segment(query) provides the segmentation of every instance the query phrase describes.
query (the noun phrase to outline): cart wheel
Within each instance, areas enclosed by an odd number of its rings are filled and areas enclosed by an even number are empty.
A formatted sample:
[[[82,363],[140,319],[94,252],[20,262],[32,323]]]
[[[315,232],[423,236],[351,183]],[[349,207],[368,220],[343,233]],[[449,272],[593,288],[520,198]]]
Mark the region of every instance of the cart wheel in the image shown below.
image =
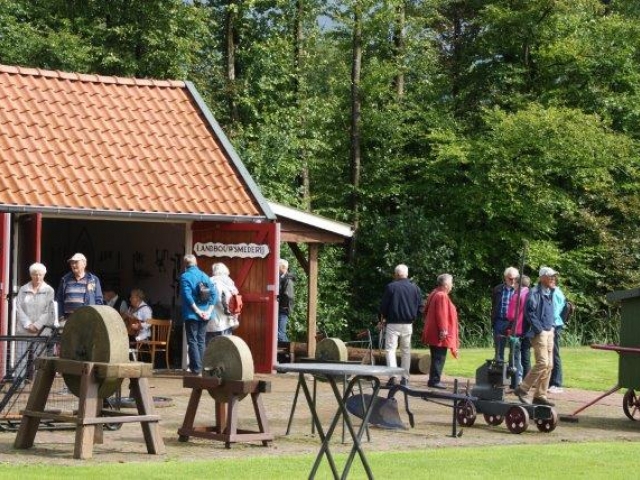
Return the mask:
[[[522,433],[527,430],[529,422],[529,415],[527,411],[524,407],[520,406],[512,406],[507,412],[505,418],[507,427],[511,433],[518,434]]]
[[[105,429],[109,431],[117,431],[121,429],[122,425],[122,423],[105,423],[104,426]]]
[[[467,400],[458,405],[456,415],[457,421],[459,425],[466,426],[471,426],[474,424],[477,417],[475,405],[471,401]]]
[[[628,389],[623,398],[623,409],[626,416],[631,420],[636,421],[640,419],[640,401],[633,389]]]
[[[501,415],[489,414],[485,413],[484,416],[486,423],[493,426],[497,426],[503,423],[504,419],[505,418]]]
[[[539,431],[544,433],[548,433],[552,432],[556,428],[558,421],[558,415],[554,409],[550,409],[551,414],[551,418],[545,419],[536,419],[536,425]]]

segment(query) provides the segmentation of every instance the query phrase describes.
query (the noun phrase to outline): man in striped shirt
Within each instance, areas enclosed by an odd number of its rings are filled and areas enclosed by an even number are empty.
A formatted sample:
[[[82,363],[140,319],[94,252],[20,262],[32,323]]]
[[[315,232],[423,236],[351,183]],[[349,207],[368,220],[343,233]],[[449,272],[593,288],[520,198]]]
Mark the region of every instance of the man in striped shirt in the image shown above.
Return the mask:
[[[511,329],[509,320],[507,318],[507,311],[509,303],[515,291],[515,286],[516,282],[519,277],[519,270],[513,267],[508,267],[504,272],[504,281],[492,289],[492,300],[491,321],[496,351],[499,360],[504,360],[504,353],[507,341],[507,330]]]
[[[103,305],[104,303],[101,285],[98,277],[86,271],[87,261],[86,257],[81,253],[75,253],[68,261],[71,271],[63,276],[61,280],[56,294],[56,298],[60,311],[60,316],[67,319],[74,311],[83,306],[88,305]]]

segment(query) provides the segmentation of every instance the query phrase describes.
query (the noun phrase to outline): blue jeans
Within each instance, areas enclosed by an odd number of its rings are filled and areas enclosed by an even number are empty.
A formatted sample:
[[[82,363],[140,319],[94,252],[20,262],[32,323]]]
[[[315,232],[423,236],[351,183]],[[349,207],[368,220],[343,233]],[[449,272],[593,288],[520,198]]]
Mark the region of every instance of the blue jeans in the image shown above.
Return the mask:
[[[287,334],[288,314],[280,312],[278,316],[278,342],[288,342],[289,340]]]
[[[193,373],[200,374],[202,371],[202,363],[205,347],[205,338],[207,322],[199,320],[185,320],[184,325],[188,349],[189,368]]]
[[[554,342],[553,357],[553,367],[550,379],[549,385],[551,386],[562,387],[563,383],[562,365],[560,355],[560,338],[563,327],[561,326],[555,328]]]
[[[515,389],[521,382],[524,377],[523,374],[523,369],[521,351],[521,345],[522,339],[518,338],[513,342],[510,342],[510,346],[511,350],[510,354],[513,359],[513,368],[515,368],[515,374],[512,376],[510,385],[512,389]]]

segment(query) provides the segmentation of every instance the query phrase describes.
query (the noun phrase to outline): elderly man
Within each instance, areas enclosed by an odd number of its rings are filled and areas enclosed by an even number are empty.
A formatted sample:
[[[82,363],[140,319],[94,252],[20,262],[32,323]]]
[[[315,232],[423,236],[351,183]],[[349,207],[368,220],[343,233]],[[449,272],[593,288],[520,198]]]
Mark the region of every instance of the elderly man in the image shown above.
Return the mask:
[[[87,258],[81,253],[77,253],[67,260],[71,271],[63,276],[59,284],[56,294],[56,300],[59,306],[62,319],[66,318],[79,308],[88,305],[102,305],[104,304],[102,291],[100,281],[97,276],[87,271]]]
[[[279,259],[279,282],[278,305],[278,342],[288,342],[287,329],[288,320],[293,310],[294,304],[294,285],[295,277],[289,271],[289,265],[288,261],[284,259]]]
[[[546,398],[550,375],[553,365],[554,331],[555,320],[554,315],[554,303],[553,299],[557,272],[550,267],[542,267],[539,271],[539,283],[530,290],[526,304],[524,319],[524,335],[531,339],[531,346],[534,352],[535,364],[514,392],[523,403],[531,403],[528,393],[531,388],[535,388],[533,403],[540,405],[555,406]]]
[[[188,349],[189,371],[200,376],[203,366],[202,362],[205,348],[206,329],[207,324],[213,314],[214,306],[217,302],[217,292],[207,275],[197,267],[197,258],[192,254],[188,254],[183,258],[185,270],[181,275],[180,280],[181,312],[183,319]]]
[[[504,279],[502,283],[493,288],[492,294],[491,324],[494,337],[494,343],[498,359],[504,361],[504,353],[507,341],[507,331],[510,327],[510,323],[507,317],[507,312],[509,303],[515,291],[516,282],[519,277],[519,271],[513,267],[509,267],[505,269],[503,276]]]
[[[408,279],[408,266],[401,264],[395,267],[394,275],[395,280],[387,285],[382,297],[379,315],[381,322],[386,323],[385,350],[387,366],[397,367],[396,351],[399,343],[401,352],[401,366],[404,370],[400,385],[408,385],[410,368],[410,354],[412,330],[412,323],[419,314],[422,306],[422,294],[419,288]],[[391,377],[388,384],[393,385],[397,383],[397,378]]]

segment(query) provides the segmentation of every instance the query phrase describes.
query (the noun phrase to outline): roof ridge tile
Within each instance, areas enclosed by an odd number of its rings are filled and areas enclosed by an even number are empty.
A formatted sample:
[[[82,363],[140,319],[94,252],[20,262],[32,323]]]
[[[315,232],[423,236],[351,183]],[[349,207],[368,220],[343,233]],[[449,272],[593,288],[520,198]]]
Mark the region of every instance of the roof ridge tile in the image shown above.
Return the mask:
[[[56,70],[49,70],[45,69],[19,66],[13,66],[0,64],[0,73],[27,76],[37,76],[49,78],[58,78],[64,80],[109,84],[126,85],[145,87],[168,88],[186,88],[186,82],[179,80],[165,80],[111,76],[95,74],[67,72]]]

